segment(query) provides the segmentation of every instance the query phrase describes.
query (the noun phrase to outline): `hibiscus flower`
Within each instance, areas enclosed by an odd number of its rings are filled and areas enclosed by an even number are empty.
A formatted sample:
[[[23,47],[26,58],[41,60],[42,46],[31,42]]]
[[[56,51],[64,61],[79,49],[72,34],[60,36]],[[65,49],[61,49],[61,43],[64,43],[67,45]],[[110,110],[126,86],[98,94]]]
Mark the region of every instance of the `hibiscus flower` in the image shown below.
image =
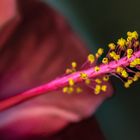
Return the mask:
[[[72,30],[60,14],[39,0],[17,0],[19,1],[12,0],[10,4],[8,0],[2,0],[0,3],[0,25],[0,103],[4,100],[8,99],[23,92],[48,82],[63,74],[67,66],[73,61],[78,61],[78,67],[84,63],[89,52],[84,44]],[[75,123],[87,118],[92,115],[104,100],[112,94],[112,88],[108,85],[108,90],[102,95],[96,95],[92,94],[93,90],[87,87],[83,87],[83,94],[63,94],[61,89],[50,92],[30,99],[0,111],[0,135],[1,139],[25,139],[33,137],[40,139],[40,136],[45,137],[54,134],[64,128],[70,123]],[[91,126],[88,122],[87,129],[94,128],[94,134],[97,139],[104,139],[94,116],[91,120]],[[80,123],[80,127],[72,126],[73,130],[76,128],[80,130],[82,127]],[[71,129],[70,134],[75,133]]]

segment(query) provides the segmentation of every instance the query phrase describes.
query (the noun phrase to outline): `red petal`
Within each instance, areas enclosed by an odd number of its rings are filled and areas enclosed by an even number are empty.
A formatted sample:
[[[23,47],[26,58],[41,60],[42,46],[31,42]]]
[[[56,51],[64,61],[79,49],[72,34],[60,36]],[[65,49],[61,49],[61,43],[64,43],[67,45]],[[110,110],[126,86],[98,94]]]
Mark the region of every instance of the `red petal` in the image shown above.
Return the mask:
[[[21,9],[21,13],[22,19],[10,37],[5,43],[0,51],[1,51],[0,60],[1,60],[0,67],[0,92],[0,99],[4,99],[17,94],[34,87],[42,84],[51,80],[64,73],[67,66],[74,60],[78,62],[79,66],[85,61],[87,56],[88,52],[84,45],[79,39],[71,30],[62,17],[56,14],[57,13],[47,6],[39,2],[33,2],[29,2],[21,3],[24,5]],[[15,106],[4,111],[0,112],[0,132],[4,131],[8,139],[12,137],[14,138],[19,137],[26,135],[31,135],[44,134],[46,135],[51,134],[61,129],[65,126],[70,122],[75,122],[87,117],[94,113],[97,108],[112,92],[111,85],[109,89],[104,95],[95,96],[89,88],[85,88],[84,93],[79,95],[65,95],[60,91],[55,91],[48,94],[37,97]],[[34,10],[36,12],[34,15]]]

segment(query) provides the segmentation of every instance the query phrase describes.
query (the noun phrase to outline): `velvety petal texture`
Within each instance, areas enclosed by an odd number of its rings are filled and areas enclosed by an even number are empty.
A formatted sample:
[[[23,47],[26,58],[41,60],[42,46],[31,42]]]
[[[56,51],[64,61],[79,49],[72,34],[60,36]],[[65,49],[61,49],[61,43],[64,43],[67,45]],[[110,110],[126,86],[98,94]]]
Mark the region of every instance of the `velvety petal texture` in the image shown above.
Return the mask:
[[[17,10],[17,5],[15,4],[15,0],[1,0],[0,7],[0,29],[9,21],[15,17],[15,15],[16,17],[18,13]],[[9,9],[6,11],[5,13],[5,9]],[[8,2],[8,6],[7,4]]]
[[[65,21],[62,16],[58,15],[56,11],[52,10],[50,7],[43,3],[38,0],[30,0],[26,1],[20,0],[18,2],[20,16],[10,22],[1,30],[0,35],[0,99],[1,101],[8,98],[13,96],[19,94],[24,91],[45,83],[50,81],[57,77],[61,76],[65,71],[72,61],[78,61],[78,68],[85,61],[88,51],[83,42],[73,32],[69,26]],[[70,122],[76,122],[88,117],[95,112],[98,106],[108,97],[111,97],[112,89],[108,82],[108,92],[97,96],[93,94],[93,90],[83,85],[84,93],[80,94],[63,94],[61,90],[54,91],[31,99],[7,109],[0,112],[0,135],[5,139],[20,139],[24,138],[28,136],[49,135],[54,133],[63,128]],[[98,127],[97,123],[95,126]]]

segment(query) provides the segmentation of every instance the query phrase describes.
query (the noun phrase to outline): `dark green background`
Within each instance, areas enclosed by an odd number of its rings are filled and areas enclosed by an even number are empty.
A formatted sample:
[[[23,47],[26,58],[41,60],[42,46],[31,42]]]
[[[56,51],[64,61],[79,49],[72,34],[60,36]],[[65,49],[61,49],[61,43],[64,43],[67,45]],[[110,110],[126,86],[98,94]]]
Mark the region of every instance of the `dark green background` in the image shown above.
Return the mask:
[[[126,32],[130,30],[130,31],[137,30],[140,34],[140,0],[108,0],[45,0],[61,12],[65,16],[72,26],[77,33],[85,40],[91,51],[95,52],[98,47],[106,47],[109,42],[115,41],[119,38],[123,36],[124,37],[126,36]],[[114,78],[112,80],[115,90],[114,94],[116,95],[111,98],[107,100],[98,110],[96,114],[97,118],[99,121],[102,129],[107,139],[108,140],[140,140],[140,93],[139,88],[140,90],[140,83],[136,83],[129,89],[124,89],[121,82],[118,79]]]

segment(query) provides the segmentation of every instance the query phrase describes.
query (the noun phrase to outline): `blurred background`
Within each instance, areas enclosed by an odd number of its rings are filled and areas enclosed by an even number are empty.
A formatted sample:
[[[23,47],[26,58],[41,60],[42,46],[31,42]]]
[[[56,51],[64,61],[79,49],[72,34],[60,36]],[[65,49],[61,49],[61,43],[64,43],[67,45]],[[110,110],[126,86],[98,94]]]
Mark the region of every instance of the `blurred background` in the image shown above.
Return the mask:
[[[44,2],[48,3],[59,11],[63,15],[64,15],[71,25],[72,27],[80,36],[86,43],[92,52],[96,51],[98,47],[102,47],[106,49],[108,43],[113,41],[117,41],[118,38],[122,37],[126,37],[126,32],[135,30],[140,34],[140,7],[139,9],[140,1],[138,0],[105,0],[107,1],[99,0],[60,0],[62,1],[56,0],[44,0]],[[97,118],[100,124],[102,130],[107,140],[140,140],[140,82],[135,83],[130,89],[125,89],[122,83],[117,79],[113,77],[112,82],[115,89],[113,98],[107,100],[98,110],[96,114],[96,118]]]

